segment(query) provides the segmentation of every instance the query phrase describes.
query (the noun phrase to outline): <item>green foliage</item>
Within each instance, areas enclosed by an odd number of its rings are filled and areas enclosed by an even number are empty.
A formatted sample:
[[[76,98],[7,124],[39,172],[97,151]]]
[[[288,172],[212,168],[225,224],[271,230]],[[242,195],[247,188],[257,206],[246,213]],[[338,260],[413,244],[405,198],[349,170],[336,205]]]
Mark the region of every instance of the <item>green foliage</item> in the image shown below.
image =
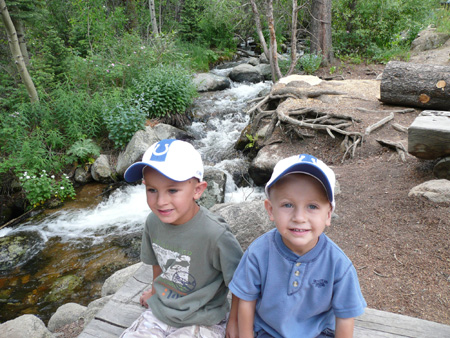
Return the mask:
[[[443,8],[438,8],[440,9],[435,10],[433,14],[433,23],[434,21],[438,32],[446,33],[449,34],[450,32],[450,11]]]
[[[91,164],[95,161],[94,157],[99,157],[101,149],[92,139],[81,139],[73,144],[69,149],[67,153],[72,156],[73,160],[79,162],[80,164],[84,164],[88,163]]]
[[[246,144],[244,149],[246,149],[255,148],[257,144],[257,141],[259,137],[257,133],[255,136],[254,136],[250,134],[246,133],[245,135],[249,142]]]
[[[434,0],[379,1],[363,0],[359,1],[347,0],[333,1],[332,16],[333,44],[336,55],[359,55],[372,58],[376,61],[386,59],[385,51],[396,50],[401,53],[408,48],[418,32],[430,23],[432,10],[440,4]]]
[[[105,109],[103,115],[103,119],[109,134],[109,137],[114,143],[117,148],[124,148],[136,132],[145,128],[145,124],[147,112],[141,108],[141,97],[135,100],[131,100],[123,99],[118,101],[116,96],[116,100],[112,100],[114,103],[114,107]],[[123,100],[126,103],[122,103]]]
[[[58,126],[69,142],[75,142],[83,138],[95,138],[101,131],[101,114],[104,104],[103,99],[99,92],[91,95],[87,92],[74,90],[69,86],[62,86],[53,91],[51,99],[45,102],[48,111],[46,119],[39,118],[42,123],[49,126]]]
[[[187,108],[192,102],[197,93],[196,88],[192,81],[192,77],[190,73],[180,66],[160,65],[143,72],[141,75],[134,83],[134,92],[138,95],[142,95],[142,100],[141,109],[146,112],[147,116],[151,118],[163,117],[169,114],[183,114]]]
[[[63,201],[69,198],[75,199],[75,190],[70,180],[66,174],[63,174],[59,181],[57,181],[54,175],[50,176],[47,173],[45,169],[41,171],[26,171],[20,176],[20,183],[24,191],[26,196],[32,207],[35,207],[45,203],[45,201],[53,198],[57,198]]]
[[[299,58],[299,63],[306,74],[312,74],[318,70],[322,62],[322,55],[310,54],[305,54]]]
[[[73,0],[69,10],[71,14],[69,21],[71,29],[69,33],[69,43],[81,57],[87,56],[89,52],[99,51],[114,44],[118,37],[123,36],[128,19],[125,13],[125,8],[120,6],[108,6],[106,1],[102,0],[87,0],[79,1]]]
[[[53,89],[57,84],[65,78],[65,73],[67,70],[67,59],[71,51],[64,46],[64,41],[58,36],[56,31],[50,28],[50,29],[34,32],[30,36],[30,43],[32,47],[33,53],[31,72],[35,86],[41,90],[46,90]]]

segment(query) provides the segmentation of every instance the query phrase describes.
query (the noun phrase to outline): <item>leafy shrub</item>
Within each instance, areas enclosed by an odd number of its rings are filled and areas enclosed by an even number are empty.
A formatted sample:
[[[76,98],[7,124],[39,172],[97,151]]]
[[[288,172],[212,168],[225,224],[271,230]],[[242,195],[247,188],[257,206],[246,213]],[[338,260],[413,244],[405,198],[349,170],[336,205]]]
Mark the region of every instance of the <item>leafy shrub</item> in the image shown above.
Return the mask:
[[[83,163],[88,163],[92,164],[94,161],[93,157],[98,157],[100,154],[100,147],[91,139],[81,139],[73,144],[69,149],[67,153],[72,156],[72,161],[77,161]]]
[[[163,117],[169,114],[183,114],[187,108],[192,102],[197,93],[195,86],[192,80],[191,74],[180,66],[160,65],[145,72],[134,82],[134,92],[142,97],[141,109],[146,112],[148,117],[152,118]]]
[[[147,112],[141,108],[141,98],[134,101],[128,100],[125,104],[117,102],[112,109],[106,109],[103,114],[103,119],[109,133],[109,137],[114,143],[117,148],[124,148],[138,130],[144,129],[145,125],[146,117]]]
[[[387,50],[394,49],[402,51],[409,46],[419,31],[428,25],[432,19],[430,15],[434,7],[439,6],[439,2],[432,0],[378,1],[366,0],[357,1],[349,0],[339,0],[333,1],[332,14],[333,47],[337,56],[356,54],[371,58],[375,55],[382,59],[386,57],[380,50]]]
[[[299,60],[299,62],[302,68],[305,72],[307,74],[312,74],[319,69],[323,59],[322,55],[310,54],[304,54]]]
[[[63,201],[69,198],[75,198],[75,190],[70,180],[67,175],[63,174],[60,180],[58,182],[53,174],[50,178],[45,170],[41,170],[40,174],[33,171],[23,173],[20,177],[20,183],[24,191],[26,196],[32,207],[35,207],[44,203],[51,198],[57,198]]]
[[[63,85],[52,92],[51,101],[47,100],[47,108],[49,111],[46,121],[41,119],[41,123],[46,123],[57,126],[67,138],[70,143],[75,142],[83,138],[92,138],[98,136],[101,131],[101,113],[105,102],[99,93],[91,95],[87,91],[81,90],[74,90],[68,85]]]

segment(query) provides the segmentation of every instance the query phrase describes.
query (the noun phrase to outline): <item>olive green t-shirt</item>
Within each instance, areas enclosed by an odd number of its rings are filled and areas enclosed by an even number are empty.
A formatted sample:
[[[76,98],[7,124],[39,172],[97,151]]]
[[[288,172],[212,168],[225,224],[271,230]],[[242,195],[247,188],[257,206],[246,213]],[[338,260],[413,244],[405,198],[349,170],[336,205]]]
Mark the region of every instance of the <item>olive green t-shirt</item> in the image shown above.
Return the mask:
[[[242,249],[223,218],[213,213],[201,206],[196,215],[187,223],[180,225],[174,225],[163,223],[152,212],[147,218],[143,234],[141,252],[141,259],[145,264],[158,265],[162,268],[162,274],[153,281],[153,288],[157,291],[148,301],[149,306],[156,317],[167,324],[176,327],[181,327],[191,325],[214,325],[225,319],[229,306],[227,299],[228,287],[242,255]]]

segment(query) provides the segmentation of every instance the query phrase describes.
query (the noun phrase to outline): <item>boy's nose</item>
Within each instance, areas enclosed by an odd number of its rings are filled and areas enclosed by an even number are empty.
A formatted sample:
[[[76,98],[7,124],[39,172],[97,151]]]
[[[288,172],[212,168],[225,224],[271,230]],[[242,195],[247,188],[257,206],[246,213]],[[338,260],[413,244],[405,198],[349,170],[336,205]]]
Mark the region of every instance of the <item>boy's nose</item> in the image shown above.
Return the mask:
[[[167,204],[168,199],[166,194],[158,194],[157,203],[160,206],[165,206],[163,205]]]
[[[305,210],[304,210],[301,208],[296,208],[294,212],[293,219],[296,222],[300,223],[305,221],[306,220],[305,215]]]

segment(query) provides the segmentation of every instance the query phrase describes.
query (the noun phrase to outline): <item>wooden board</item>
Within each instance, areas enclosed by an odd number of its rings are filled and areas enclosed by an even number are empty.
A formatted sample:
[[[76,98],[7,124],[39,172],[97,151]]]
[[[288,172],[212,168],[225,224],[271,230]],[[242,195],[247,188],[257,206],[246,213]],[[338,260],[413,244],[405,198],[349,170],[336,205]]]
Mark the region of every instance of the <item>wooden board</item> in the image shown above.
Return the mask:
[[[105,307],[98,312],[94,320],[89,323],[78,337],[85,338],[106,338],[119,337],[123,331],[131,325],[140,315],[145,310],[139,303],[139,297],[143,290],[147,289],[152,278],[151,271],[147,266],[142,266],[136,272],[116,293],[105,306]],[[378,338],[382,337],[387,338],[403,337],[420,338],[433,338],[450,337],[450,326],[411,317],[368,308],[363,315],[355,319],[355,325],[354,338]]]
[[[442,157],[450,156],[450,112],[446,111],[438,111],[426,110],[421,113],[413,122],[408,129],[408,152],[417,157],[423,159],[436,159]]]
[[[358,338],[369,337],[408,337],[427,338],[450,337],[450,326],[416,318],[378,310],[367,308],[365,314],[355,319],[355,333],[354,337]]]

